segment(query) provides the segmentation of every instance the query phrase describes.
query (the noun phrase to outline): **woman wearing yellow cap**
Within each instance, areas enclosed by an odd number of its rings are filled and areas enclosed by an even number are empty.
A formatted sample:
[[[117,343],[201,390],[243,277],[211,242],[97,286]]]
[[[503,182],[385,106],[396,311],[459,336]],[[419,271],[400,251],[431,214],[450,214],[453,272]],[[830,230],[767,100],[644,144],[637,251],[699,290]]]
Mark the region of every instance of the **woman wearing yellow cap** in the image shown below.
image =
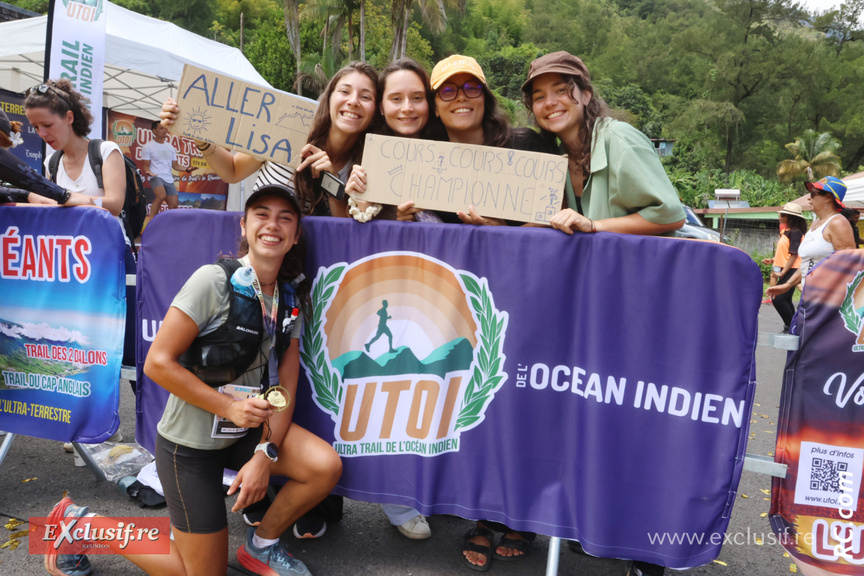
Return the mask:
[[[511,129],[507,118],[498,107],[497,100],[487,85],[483,70],[473,57],[461,55],[453,55],[438,62],[433,69],[431,76],[431,88],[434,93],[434,113],[444,128],[447,140],[454,143],[480,145],[546,152],[550,151],[531,129]],[[455,214],[435,212],[442,220],[449,223],[490,224],[505,224],[502,220],[480,217],[470,205],[465,212],[460,211]],[[399,220],[414,220],[419,210],[413,207],[413,201],[399,206],[398,214]]]

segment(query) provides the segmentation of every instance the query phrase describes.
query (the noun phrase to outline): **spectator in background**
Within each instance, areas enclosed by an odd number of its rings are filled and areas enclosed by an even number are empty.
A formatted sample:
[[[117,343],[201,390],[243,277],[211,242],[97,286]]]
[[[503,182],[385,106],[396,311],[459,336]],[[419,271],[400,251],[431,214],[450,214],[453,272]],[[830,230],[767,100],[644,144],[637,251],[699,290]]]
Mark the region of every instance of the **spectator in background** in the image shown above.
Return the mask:
[[[94,205],[91,198],[83,194],[70,192],[49,181],[8,151],[23,143],[21,133],[22,123],[15,121],[10,121],[4,111],[0,108],[0,182],[5,181],[13,184],[14,188],[0,186],[0,203],[26,203],[53,206],[61,205],[65,206]]]
[[[860,218],[860,214],[858,210],[850,207],[846,207],[841,210],[841,214],[849,221],[852,226],[853,235],[856,247],[861,246],[863,242],[860,237],[860,233],[858,227],[858,223]]]
[[[123,209],[126,195],[126,176],[123,155],[118,145],[110,141],[103,141],[98,149],[102,157],[101,172],[103,188],[99,186],[89,158],[89,132],[93,118],[86,104],[86,98],[74,89],[70,81],[62,78],[55,81],[49,80],[30,89],[24,104],[27,117],[30,123],[44,141],[62,155],[57,164],[57,174],[50,174],[51,156],[45,159],[46,172],[49,178],[65,189],[91,197],[95,205],[106,209],[114,216],[121,230],[127,246],[125,257],[125,274],[135,274],[136,266],[132,248],[132,239],[127,237],[120,215]],[[127,311],[123,364],[135,366],[135,306],[128,306]],[[135,302],[135,286],[127,286],[127,302]]]
[[[808,182],[804,184],[810,192],[811,206],[816,217],[801,243],[799,253],[802,260],[800,268],[785,282],[769,288],[766,293],[772,298],[790,290],[799,284],[804,285],[807,275],[820,261],[836,251],[855,248],[854,239],[851,224],[839,213],[845,206],[842,202],[847,189],[846,184],[838,178],[829,176],[817,182]]]
[[[182,166],[177,160],[177,154],[176,150],[168,138],[168,132],[158,119],[152,123],[151,128],[154,138],[142,147],[142,157],[144,168],[144,173],[150,177],[150,184],[155,196],[154,200],[150,205],[145,225],[161,211],[161,207],[164,202],[170,209],[176,209],[178,205],[178,191],[174,184],[173,169],[187,174],[192,172],[195,168]]]
[[[772,285],[783,283],[787,282],[798,269],[801,261],[798,251],[800,244],[807,229],[807,224],[803,217],[803,211],[800,205],[793,203],[786,203],[778,214],[782,231],[773,259],[765,259],[764,264],[771,260],[773,264],[772,275]],[[783,333],[788,333],[791,322],[795,312],[795,308],[792,298],[794,291],[789,290],[773,298],[773,304],[784,323]]]

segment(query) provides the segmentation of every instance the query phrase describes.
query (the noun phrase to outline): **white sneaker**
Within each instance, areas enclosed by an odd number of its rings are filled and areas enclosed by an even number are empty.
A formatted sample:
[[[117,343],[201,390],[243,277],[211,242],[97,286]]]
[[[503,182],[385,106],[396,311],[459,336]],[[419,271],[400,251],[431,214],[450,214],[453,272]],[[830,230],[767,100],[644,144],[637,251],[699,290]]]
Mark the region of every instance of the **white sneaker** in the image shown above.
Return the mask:
[[[410,539],[419,540],[431,538],[431,529],[427,522],[426,518],[422,515],[418,515],[401,525],[397,526],[398,531],[406,537]]]

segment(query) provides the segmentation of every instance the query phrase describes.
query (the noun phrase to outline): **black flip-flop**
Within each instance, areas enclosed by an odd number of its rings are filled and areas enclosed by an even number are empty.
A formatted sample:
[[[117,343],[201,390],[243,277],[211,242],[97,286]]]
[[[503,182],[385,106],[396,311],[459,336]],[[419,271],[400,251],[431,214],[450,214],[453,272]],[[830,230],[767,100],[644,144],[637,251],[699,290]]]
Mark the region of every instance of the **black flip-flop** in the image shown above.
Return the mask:
[[[494,558],[499,561],[510,562],[522,560],[528,555],[531,549],[533,540],[526,539],[524,536],[520,539],[510,538],[505,534],[501,539],[496,547]],[[498,547],[508,548],[522,553],[517,555],[504,556],[497,553],[497,549]]]
[[[484,556],[487,561],[482,565],[477,565],[470,562],[464,555],[462,556],[469,568],[478,571],[484,572],[489,570],[493,554],[493,550],[495,539],[492,531],[483,527],[476,526],[467,532],[464,538],[464,542],[462,552],[468,551],[478,553]],[[478,536],[488,538],[490,544],[486,546],[468,541],[472,538]]]

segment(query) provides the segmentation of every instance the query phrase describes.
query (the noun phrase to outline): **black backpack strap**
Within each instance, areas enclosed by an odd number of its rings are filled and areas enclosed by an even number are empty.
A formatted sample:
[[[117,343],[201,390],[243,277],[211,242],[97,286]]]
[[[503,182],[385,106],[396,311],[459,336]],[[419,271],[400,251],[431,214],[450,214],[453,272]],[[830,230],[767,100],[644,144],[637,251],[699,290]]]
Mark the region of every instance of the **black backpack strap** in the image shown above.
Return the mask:
[[[104,141],[100,139],[91,139],[88,144],[88,155],[91,168],[96,178],[98,188],[104,188],[103,183],[102,170],[103,160],[101,152],[101,145]]]
[[[56,183],[58,170],[60,161],[64,153],[63,150],[56,150],[49,159],[48,167],[50,179],[51,181]]]

